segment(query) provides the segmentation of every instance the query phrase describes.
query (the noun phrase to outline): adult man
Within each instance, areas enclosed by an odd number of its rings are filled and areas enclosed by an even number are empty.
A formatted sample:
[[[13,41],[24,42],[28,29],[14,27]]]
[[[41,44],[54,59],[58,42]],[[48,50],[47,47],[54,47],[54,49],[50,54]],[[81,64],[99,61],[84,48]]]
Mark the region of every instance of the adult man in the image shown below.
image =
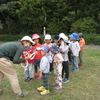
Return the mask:
[[[20,88],[17,76],[17,74],[13,67],[11,62],[10,62],[11,60],[14,64],[18,64],[24,62],[26,60],[32,59],[31,58],[30,54],[28,57],[24,58],[20,58],[21,54],[22,54],[25,47],[30,46],[33,44],[34,44],[34,43],[30,37],[29,36],[25,36],[20,40],[22,41],[14,42],[8,42],[1,45],[0,46],[0,84],[1,82],[4,77],[5,74],[9,80],[11,85],[14,92],[15,93],[20,97],[24,97],[24,95]],[[4,90],[0,89],[0,93],[2,93],[2,91]]]

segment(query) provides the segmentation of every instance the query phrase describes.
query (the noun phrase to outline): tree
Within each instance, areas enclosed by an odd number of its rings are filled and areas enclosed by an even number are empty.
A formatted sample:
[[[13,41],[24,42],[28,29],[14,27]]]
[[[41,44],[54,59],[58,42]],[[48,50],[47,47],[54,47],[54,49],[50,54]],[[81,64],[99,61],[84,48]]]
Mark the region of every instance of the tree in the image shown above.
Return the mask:
[[[96,33],[96,29],[98,26],[97,22],[95,22],[93,18],[89,17],[86,18],[80,19],[76,21],[76,22],[72,24],[71,31],[71,32],[82,33],[80,32],[87,34],[93,33],[91,34]]]
[[[5,4],[1,4],[0,9],[0,11],[6,23],[8,28],[9,34],[11,34],[11,23],[12,21],[10,17],[11,15],[10,16],[11,11],[12,11],[17,7],[15,6],[17,3],[17,1],[10,1]]]

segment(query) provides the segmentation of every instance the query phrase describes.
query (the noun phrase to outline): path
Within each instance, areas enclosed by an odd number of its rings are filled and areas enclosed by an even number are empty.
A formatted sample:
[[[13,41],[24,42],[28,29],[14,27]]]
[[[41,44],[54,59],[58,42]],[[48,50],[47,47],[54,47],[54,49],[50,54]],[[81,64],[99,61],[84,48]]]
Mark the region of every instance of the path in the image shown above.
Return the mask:
[[[85,49],[100,49],[100,45],[87,45],[86,44]]]

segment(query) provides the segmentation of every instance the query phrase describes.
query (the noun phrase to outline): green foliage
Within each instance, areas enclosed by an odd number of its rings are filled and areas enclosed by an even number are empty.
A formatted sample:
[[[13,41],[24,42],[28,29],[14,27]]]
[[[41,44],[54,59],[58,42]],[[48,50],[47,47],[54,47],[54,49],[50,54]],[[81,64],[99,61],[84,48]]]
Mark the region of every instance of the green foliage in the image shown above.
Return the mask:
[[[52,22],[53,23],[49,23],[47,30],[47,33],[52,35],[57,34],[59,34],[60,29],[58,25],[57,27],[57,24]]]
[[[86,42],[86,45],[94,44],[95,45],[100,45],[100,35],[98,34],[84,34],[84,38]],[[13,41],[17,41],[17,40],[22,38],[23,36],[28,35],[31,37],[32,35],[31,33],[30,35],[28,34],[24,34],[26,35],[21,34],[23,35],[0,35],[0,42],[4,42]],[[42,35],[41,34],[42,42],[44,42],[44,36]],[[54,35],[51,35],[52,37],[53,40]],[[54,34],[57,35],[59,33]]]
[[[12,35],[14,36],[10,35],[0,35],[0,41],[2,42],[15,41],[19,41],[17,40],[22,38],[22,37],[20,34],[19,36],[17,35],[18,36]]]
[[[92,44],[96,45],[100,45],[100,35],[98,34],[84,34],[84,38],[85,40],[87,45]]]
[[[92,33],[96,33],[97,26],[98,26],[97,22],[95,22],[93,18],[88,17],[86,18],[80,19],[76,21],[76,22],[72,24],[71,31],[72,32],[79,32],[77,33],[82,32],[88,34]]]
[[[99,4],[100,6],[100,0],[94,0],[96,1],[90,0],[91,1],[83,0],[48,0],[50,1],[44,0],[4,0],[0,0],[0,19],[3,26],[3,28],[1,32],[0,30],[0,34],[15,34],[19,34],[34,33],[43,34],[43,27],[46,27],[48,33],[53,34],[61,33],[62,32],[67,33],[74,32],[72,31],[87,33],[85,34],[92,33],[99,34],[100,32],[100,24],[99,26],[100,20],[100,9]]]

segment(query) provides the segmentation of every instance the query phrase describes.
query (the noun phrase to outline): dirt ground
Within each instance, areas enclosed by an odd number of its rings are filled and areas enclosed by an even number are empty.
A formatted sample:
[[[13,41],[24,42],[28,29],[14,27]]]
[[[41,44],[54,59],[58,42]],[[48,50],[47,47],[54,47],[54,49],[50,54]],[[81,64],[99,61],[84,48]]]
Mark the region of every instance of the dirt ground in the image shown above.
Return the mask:
[[[86,44],[85,49],[100,49],[100,45],[87,45]],[[5,42],[0,42],[0,45],[4,43]]]
[[[100,45],[87,45],[86,44],[85,49],[100,49]]]

